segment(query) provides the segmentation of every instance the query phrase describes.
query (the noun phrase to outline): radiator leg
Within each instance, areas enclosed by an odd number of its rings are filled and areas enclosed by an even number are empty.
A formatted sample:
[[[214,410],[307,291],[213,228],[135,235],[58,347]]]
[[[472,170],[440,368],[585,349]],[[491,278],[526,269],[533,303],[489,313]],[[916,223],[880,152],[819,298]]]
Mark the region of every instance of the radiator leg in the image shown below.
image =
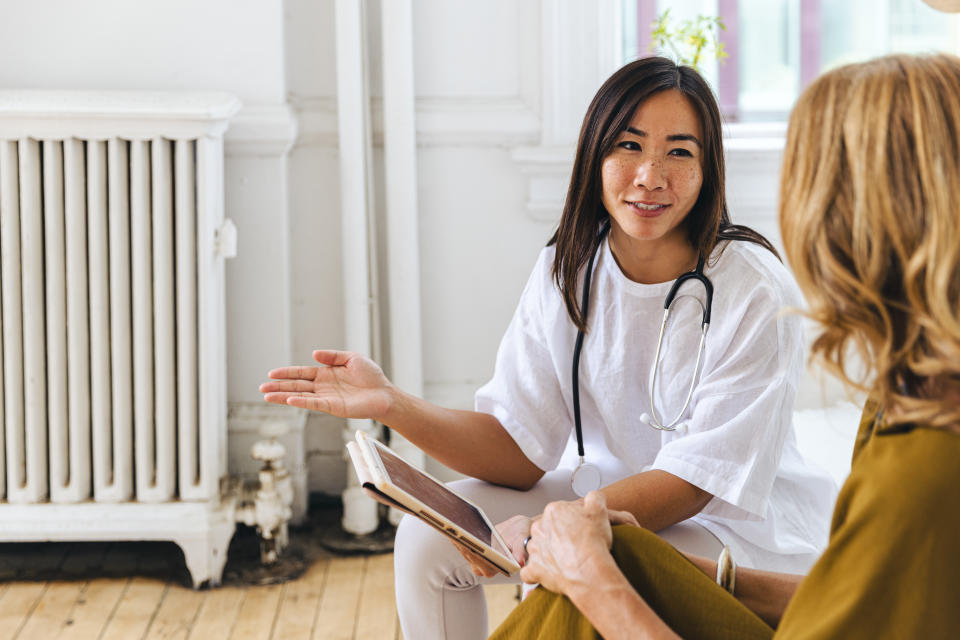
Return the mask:
[[[212,587],[221,584],[223,570],[226,562],[229,545],[235,529],[235,525],[232,518],[221,523],[214,524],[208,531],[194,535],[183,536],[173,540],[183,551],[186,566],[191,576],[193,589],[197,589],[205,585]]]

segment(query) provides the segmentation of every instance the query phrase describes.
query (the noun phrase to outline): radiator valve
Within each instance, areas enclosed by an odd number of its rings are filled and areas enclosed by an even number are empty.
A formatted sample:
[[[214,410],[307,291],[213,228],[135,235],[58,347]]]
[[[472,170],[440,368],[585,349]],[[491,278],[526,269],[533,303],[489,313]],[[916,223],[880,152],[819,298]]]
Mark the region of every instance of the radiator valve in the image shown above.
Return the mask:
[[[251,450],[252,457],[264,464],[258,473],[259,486],[256,490],[248,492],[238,510],[237,519],[249,526],[255,526],[260,536],[261,561],[266,564],[274,563],[288,543],[288,524],[292,514],[292,505],[294,494],[292,480],[283,463],[286,448],[275,438],[286,430],[284,425],[265,425],[263,430],[269,438],[255,443]]]

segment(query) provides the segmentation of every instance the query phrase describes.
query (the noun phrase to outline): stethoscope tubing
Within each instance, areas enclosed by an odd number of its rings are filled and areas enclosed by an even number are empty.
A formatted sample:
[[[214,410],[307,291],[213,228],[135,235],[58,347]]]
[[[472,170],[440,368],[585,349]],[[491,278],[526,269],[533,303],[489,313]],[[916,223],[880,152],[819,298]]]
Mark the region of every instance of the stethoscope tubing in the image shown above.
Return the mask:
[[[702,361],[706,334],[710,323],[713,294],[713,285],[704,273],[705,258],[701,255],[694,270],[683,274],[675,280],[664,302],[664,313],[660,329],[649,389],[649,402],[652,416],[640,416],[652,428],[662,431],[674,431],[680,426],[680,422],[690,403]],[[670,314],[670,307],[683,283],[691,279],[699,281],[705,287],[706,297],[706,304],[700,303],[703,310],[701,333],[693,376],[682,407],[676,418],[667,424],[660,420],[655,407],[654,397],[663,339],[667,320]],[[585,495],[586,491],[582,493],[577,488],[577,474],[583,470],[589,469],[589,473],[596,476],[596,480],[589,483],[600,488],[600,472],[594,465],[585,462],[585,453],[581,417],[579,393],[579,366],[585,334],[584,329],[578,329],[572,360],[572,389],[575,429],[578,449],[579,463],[571,478],[571,484],[578,495]],[[610,229],[610,222],[608,218],[603,224],[598,234],[597,246],[590,257],[584,275],[581,304],[581,311],[585,324],[588,317],[590,293],[594,262]]]

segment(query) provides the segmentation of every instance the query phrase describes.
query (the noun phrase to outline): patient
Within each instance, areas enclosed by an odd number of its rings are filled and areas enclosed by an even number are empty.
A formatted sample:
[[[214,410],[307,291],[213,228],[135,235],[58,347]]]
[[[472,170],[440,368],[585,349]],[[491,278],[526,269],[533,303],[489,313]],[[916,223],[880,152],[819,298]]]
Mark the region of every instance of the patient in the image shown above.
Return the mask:
[[[641,527],[621,525],[612,530],[602,494],[592,493],[579,502],[551,503],[533,529],[522,579],[541,584],[491,637],[501,639],[607,638],[943,638],[960,636],[960,420],[960,58],[938,55],[929,57],[892,56],[837,69],[816,80],[803,94],[791,115],[781,183],[780,223],[787,254],[810,305],[809,315],[821,326],[812,354],[857,387],[871,392],[857,438],[852,469],[835,506],[829,547],[807,577],[741,569],[725,572],[727,590],[715,583],[716,563],[709,559],[686,557]],[[844,367],[851,352],[868,364],[868,378],[855,377]]]

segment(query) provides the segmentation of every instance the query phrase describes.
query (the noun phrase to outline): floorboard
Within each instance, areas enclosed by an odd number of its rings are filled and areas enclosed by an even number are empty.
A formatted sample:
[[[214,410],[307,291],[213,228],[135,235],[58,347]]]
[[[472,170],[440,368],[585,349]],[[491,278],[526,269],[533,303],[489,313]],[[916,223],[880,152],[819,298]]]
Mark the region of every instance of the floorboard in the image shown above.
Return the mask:
[[[178,585],[169,585],[163,599],[154,616],[146,635],[146,640],[186,640],[192,627],[200,608],[208,594],[208,591],[197,591]]]
[[[111,618],[126,588],[128,581],[123,579],[95,578],[86,583],[82,592],[70,611],[67,624],[58,636],[58,640],[87,640],[99,638],[106,625],[107,621]]]
[[[229,640],[238,616],[248,588],[243,588],[232,586],[226,586],[208,591],[190,633],[189,640]]]
[[[107,622],[99,640],[138,640],[144,637],[158,610],[169,585],[165,582],[152,578],[138,577],[130,578],[116,608]]]
[[[285,586],[282,583],[258,587],[246,587],[246,596],[242,605],[231,635],[231,640],[268,640],[272,635],[283,590]]]
[[[6,568],[5,578],[0,577],[0,640],[401,640],[393,584],[393,554],[336,556],[322,550],[303,557],[296,579],[264,585],[230,583],[213,589],[192,590],[182,576],[182,558],[176,548],[162,545],[101,544],[93,545],[50,544],[51,557],[41,559],[48,547],[41,545],[0,544],[0,565]],[[515,585],[485,587],[491,629],[495,628],[517,604]],[[42,567],[41,573],[30,573],[32,567]]]
[[[38,582],[21,582],[19,583],[11,583],[0,601],[0,640],[11,640],[17,637],[21,629],[30,616],[46,589],[46,583]]]
[[[328,574],[329,583],[336,586],[324,590],[321,601],[313,637],[328,640],[353,640],[357,619],[361,589],[365,573],[366,558],[361,556],[342,558],[331,564]]]
[[[312,564],[300,578],[287,584],[280,604],[273,636],[277,640],[310,640],[315,627],[320,600],[323,596],[330,560],[324,558]]]
[[[81,595],[84,584],[80,582],[62,582],[58,581],[48,583],[43,595],[37,602],[18,636],[25,639],[56,638],[67,625],[70,614]]]
[[[353,640],[387,640],[397,637],[399,627],[394,594],[393,575],[393,555],[378,555],[367,557],[365,576],[361,591],[356,631]]]

